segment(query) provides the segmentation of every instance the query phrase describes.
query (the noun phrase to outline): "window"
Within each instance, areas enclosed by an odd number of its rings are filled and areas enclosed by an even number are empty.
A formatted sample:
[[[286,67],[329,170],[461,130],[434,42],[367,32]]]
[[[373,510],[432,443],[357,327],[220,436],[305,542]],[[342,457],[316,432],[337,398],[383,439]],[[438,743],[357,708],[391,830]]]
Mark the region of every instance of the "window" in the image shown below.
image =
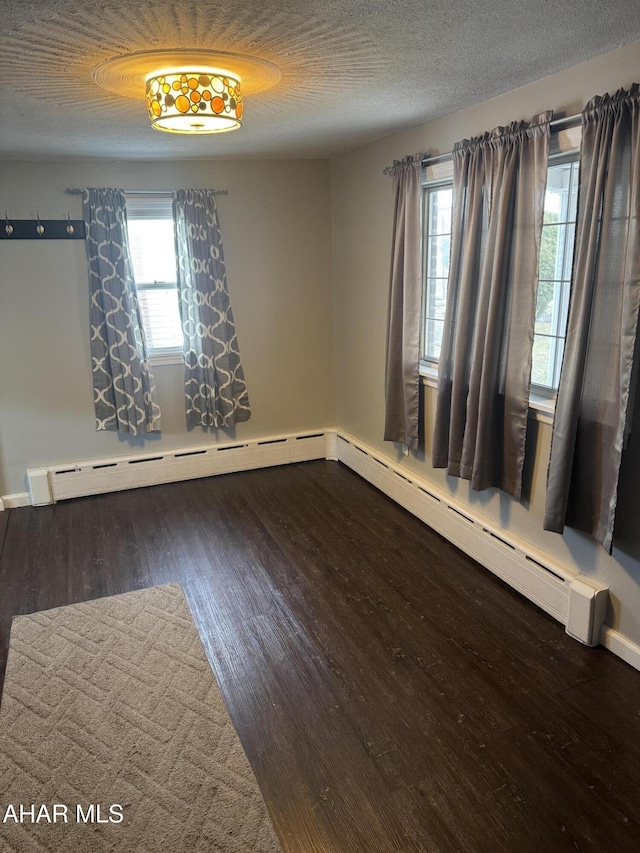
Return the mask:
[[[551,157],[548,169],[540,254],[532,371],[532,391],[539,396],[552,397],[558,386],[567,321],[577,206],[578,164],[575,154]],[[453,188],[452,179],[427,180],[424,186],[423,205],[424,240],[423,253],[423,282],[422,368],[432,374],[439,361],[443,330],[451,245]]]
[[[577,207],[578,161],[552,163],[548,169],[540,252],[532,373],[532,384],[547,392],[557,389],[560,376],[568,313]]]
[[[424,267],[424,328],[423,335],[425,360],[432,363],[437,363],[439,359],[443,332],[451,245],[452,211],[453,190],[452,184],[448,182],[443,184],[428,186],[424,195],[424,204],[423,219],[426,223],[426,233]]]
[[[170,356],[182,353],[183,337],[179,310],[171,194],[127,195],[127,210],[128,230],[134,277],[150,356]]]

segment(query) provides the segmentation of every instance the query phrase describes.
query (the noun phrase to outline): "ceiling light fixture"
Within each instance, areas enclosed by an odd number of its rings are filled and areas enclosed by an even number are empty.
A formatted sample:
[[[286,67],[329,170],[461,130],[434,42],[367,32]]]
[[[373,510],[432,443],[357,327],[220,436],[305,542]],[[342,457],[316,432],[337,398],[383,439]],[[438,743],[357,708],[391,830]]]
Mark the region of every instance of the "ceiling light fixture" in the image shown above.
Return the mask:
[[[146,79],[146,102],[152,129],[173,133],[209,133],[224,132],[238,129],[242,126],[243,106],[240,80],[229,72],[190,69],[180,72],[153,74]]]
[[[280,70],[270,62],[246,55],[212,51],[180,49],[149,51],[111,58],[99,64],[92,73],[94,82],[113,93],[137,99],[145,98],[151,124],[154,129],[171,133],[194,134],[218,133],[240,128],[244,119],[244,95],[263,92],[275,86],[281,78]]]

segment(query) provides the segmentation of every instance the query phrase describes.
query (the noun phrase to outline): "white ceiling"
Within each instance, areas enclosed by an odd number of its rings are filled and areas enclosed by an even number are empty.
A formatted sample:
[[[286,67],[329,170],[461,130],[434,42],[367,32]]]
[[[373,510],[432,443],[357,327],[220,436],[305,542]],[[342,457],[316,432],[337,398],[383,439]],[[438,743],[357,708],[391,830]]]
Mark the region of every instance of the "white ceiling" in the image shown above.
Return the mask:
[[[102,157],[117,159],[163,159],[171,157],[326,157],[400,129],[459,110],[640,38],[639,0],[402,0],[315,0],[314,4],[292,0],[185,0],[181,2],[114,0],[0,0],[0,157],[11,159]],[[151,131],[142,94],[139,101],[115,96],[97,86],[90,77],[94,66],[110,57],[142,50],[178,47],[220,50],[250,54],[276,64],[282,72],[281,81],[272,91],[246,98],[244,128],[231,134],[186,138]]]

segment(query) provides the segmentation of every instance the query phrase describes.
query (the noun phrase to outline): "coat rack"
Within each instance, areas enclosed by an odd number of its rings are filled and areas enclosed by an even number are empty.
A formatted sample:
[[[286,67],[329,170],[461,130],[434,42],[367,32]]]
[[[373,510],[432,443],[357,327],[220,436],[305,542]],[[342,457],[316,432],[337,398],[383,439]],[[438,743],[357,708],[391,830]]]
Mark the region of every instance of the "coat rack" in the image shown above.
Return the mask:
[[[37,210],[35,219],[10,219],[5,209],[4,218],[0,225],[0,239],[11,240],[39,240],[62,239],[66,240],[75,239],[84,240],[86,235],[85,230],[84,220],[71,220],[69,211],[65,219],[54,220],[46,219],[41,220]]]
[[[4,219],[0,221],[0,240],[48,240],[52,239],[65,240],[75,239],[83,241],[86,237],[86,230],[84,220],[70,219],[70,211],[65,219],[51,220],[41,220],[37,210],[35,219],[13,219],[8,216],[7,208],[4,212]],[[171,195],[171,190],[154,191],[146,190],[127,190],[123,192],[138,195]],[[80,188],[67,188],[66,193],[70,195],[79,195],[84,191]],[[216,195],[228,195],[229,191],[225,189],[213,189],[212,192]]]

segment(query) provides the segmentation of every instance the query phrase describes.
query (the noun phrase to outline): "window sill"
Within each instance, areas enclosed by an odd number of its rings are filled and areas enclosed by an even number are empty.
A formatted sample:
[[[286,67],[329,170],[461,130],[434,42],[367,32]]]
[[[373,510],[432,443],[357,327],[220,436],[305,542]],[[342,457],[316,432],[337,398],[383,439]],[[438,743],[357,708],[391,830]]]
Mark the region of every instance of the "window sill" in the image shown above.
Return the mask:
[[[555,399],[550,399],[531,394],[529,401],[529,417],[542,423],[553,424],[555,407]]]
[[[148,359],[149,363],[152,367],[170,365],[184,364],[184,356],[182,350],[178,349],[173,350],[168,350],[151,352]]]
[[[423,384],[429,387],[437,388],[438,380],[438,372],[436,368],[422,364],[421,363],[419,370],[421,380]]]
[[[544,398],[535,394],[531,394],[529,401],[529,418],[542,423],[553,424],[554,416],[555,400]],[[438,374],[436,369],[425,365],[420,365],[420,378],[423,385],[432,388],[437,388],[438,380]]]

